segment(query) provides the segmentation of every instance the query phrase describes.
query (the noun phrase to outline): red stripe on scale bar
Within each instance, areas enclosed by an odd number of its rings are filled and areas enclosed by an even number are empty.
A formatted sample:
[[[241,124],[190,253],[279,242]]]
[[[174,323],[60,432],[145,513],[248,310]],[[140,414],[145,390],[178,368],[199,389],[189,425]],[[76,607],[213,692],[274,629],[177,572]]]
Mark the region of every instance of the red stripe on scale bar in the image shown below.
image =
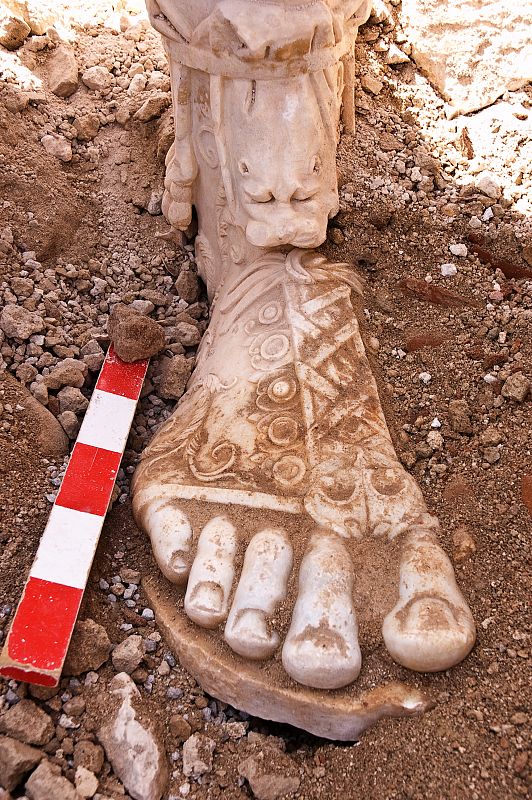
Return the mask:
[[[122,454],[78,442],[76,442],[70,461],[55,502],[60,506],[101,516],[105,516],[112,493],[121,460]]]
[[[83,595],[82,589],[67,586],[30,576],[26,585],[11,628],[6,646],[7,657],[14,662],[12,669],[0,667],[0,673],[32,683],[50,686],[56,685],[61,671]]]
[[[101,530],[148,365],[147,360],[130,364],[121,361],[110,347],[108,352],[87,411],[55,502],[0,657],[0,675],[44,686],[56,686],[59,680]]]
[[[129,363],[124,362],[119,359],[111,345],[101,371],[95,388],[135,400],[139,398],[147,368],[148,361],[141,361]]]

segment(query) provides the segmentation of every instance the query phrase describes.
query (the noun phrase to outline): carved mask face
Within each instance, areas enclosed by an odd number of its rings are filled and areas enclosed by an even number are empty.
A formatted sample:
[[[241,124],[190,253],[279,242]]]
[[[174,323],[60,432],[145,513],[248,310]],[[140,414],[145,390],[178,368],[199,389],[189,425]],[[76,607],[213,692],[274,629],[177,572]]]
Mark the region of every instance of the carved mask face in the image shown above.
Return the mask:
[[[231,181],[236,222],[244,228],[248,241],[255,246],[269,248],[288,244],[302,248],[316,247],[325,240],[327,221],[338,209],[335,157],[337,114],[336,87],[331,91],[322,73],[319,77],[304,75],[292,79],[264,81],[234,80],[225,81],[221,111],[226,163],[225,179]],[[318,98],[320,92],[327,96]]]

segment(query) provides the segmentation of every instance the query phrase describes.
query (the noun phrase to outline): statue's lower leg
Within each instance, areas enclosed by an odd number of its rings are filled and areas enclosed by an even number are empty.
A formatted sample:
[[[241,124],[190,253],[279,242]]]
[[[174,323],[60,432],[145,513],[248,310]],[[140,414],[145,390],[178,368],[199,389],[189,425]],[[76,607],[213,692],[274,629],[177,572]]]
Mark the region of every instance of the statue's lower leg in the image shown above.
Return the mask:
[[[177,141],[170,157],[163,208],[174,226],[186,227],[193,201],[199,215],[198,263],[213,301],[211,318],[186,395],[145,452],[134,481],[134,509],[137,520],[151,538],[155,558],[166,579],[181,588],[166,624],[185,662],[208,691],[252,713],[296,724],[331,738],[350,738],[384,714],[410,713],[426,706],[418,694],[396,685],[375,689],[347,709],[337,691],[363,679],[365,642],[359,646],[358,631],[379,622],[387,651],[397,663],[421,673],[447,669],[465,657],[475,641],[475,626],[448,559],[437,543],[438,521],[428,513],[420,489],[396,458],[351,301],[361,286],[349,267],[330,263],[310,249],[324,240],[327,219],[338,207],[333,155],[343,84],[341,64],[290,77],[250,79],[215,76],[172,63]],[[379,585],[371,552],[378,553],[388,580]],[[222,4],[227,15],[247,1]]]

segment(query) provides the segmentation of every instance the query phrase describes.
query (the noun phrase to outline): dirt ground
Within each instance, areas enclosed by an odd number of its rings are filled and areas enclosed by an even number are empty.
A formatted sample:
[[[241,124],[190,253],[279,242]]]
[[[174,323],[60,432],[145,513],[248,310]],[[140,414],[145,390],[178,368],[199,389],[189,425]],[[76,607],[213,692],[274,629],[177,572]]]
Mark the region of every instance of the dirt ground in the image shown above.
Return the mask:
[[[133,523],[128,496],[129,479],[142,448],[174,406],[157,396],[160,358],[153,362],[122,466],[114,506],[108,515],[80,615],[104,626],[113,645],[135,629],[150,645],[133,677],[141,693],[142,715],[156,721],[171,772],[164,798],[245,798],[254,796],[238,769],[243,760],[262,751],[276,769],[300,781],[290,798],[441,800],[518,798],[529,793],[530,649],[530,535],[532,508],[532,340],[532,177],[532,91],[509,92],[490,108],[457,120],[446,119],[444,103],[411,62],[387,67],[376,43],[394,39],[396,22],[367,23],[358,41],[357,135],[343,135],[337,155],[342,205],[322,249],[331,259],[351,263],[366,283],[360,319],[399,458],[420,483],[429,508],[442,521],[442,540],[478,625],[476,648],[462,664],[442,674],[414,677],[404,669],[402,680],[430,691],[436,706],[419,719],[382,721],[353,744],[327,742],[290,728],[252,719],[208,697],[175,661],[146,608],[141,582],[156,569],[146,540]],[[202,333],[209,314],[205,292],[187,302],[173,286],[182,269],[196,269],[191,244],[184,249],[156,235],[168,230],[160,211],[164,156],[170,141],[167,64],[157,36],[133,15],[114,30],[99,23],[76,28],[72,44],[81,76],[88,67],[103,64],[113,77],[112,88],[95,92],[82,83],[66,100],[49,91],[49,69],[55,50],[54,36],[30,37],[0,74],[0,304],[18,304],[39,317],[43,325],[26,338],[0,333],[0,631],[5,636],[66,463],[57,450],[58,432],[34,414],[27,400],[30,391],[58,417],[65,406],[54,390],[42,394],[51,367],[67,358],[81,360],[107,347],[107,315],[115,302],[138,302],[167,328],[172,353],[194,358],[195,346],[171,338],[182,315]],[[94,740],[107,686],[116,671],[110,659],[90,679],[64,677],[57,695],[33,700],[52,718],[56,731],[44,750],[73,782],[75,743]],[[215,742],[213,765],[198,778],[183,775],[181,741],[192,733],[204,734]],[[129,797],[107,760],[103,762],[96,799]],[[0,715],[32,692],[26,684],[0,680]],[[67,162],[47,153],[41,140],[47,134],[60,134],[73,150]],[[159,114],[146,122],[130,119],[151,93],[162,99]],[[71,728],[59,723],[66,702],[80,695],[87,703]],[[481,170],[489,170],[499,186],[498,197],[488,197],[474,184]],[[81,394],[89,398],[98,370],[89,364]],[[96,135],[84,139],[80,118],[97,117]],[[141,572],[128,599],[124,568]],[[362,77],[371,75],[382,85],[377,93],[363,89]],[[138,90],[130,91],[135,74],[148,78]],[[62,417],[71,439],[76,435],[72,418]],[[11,796],[25,796],[21,782]]]

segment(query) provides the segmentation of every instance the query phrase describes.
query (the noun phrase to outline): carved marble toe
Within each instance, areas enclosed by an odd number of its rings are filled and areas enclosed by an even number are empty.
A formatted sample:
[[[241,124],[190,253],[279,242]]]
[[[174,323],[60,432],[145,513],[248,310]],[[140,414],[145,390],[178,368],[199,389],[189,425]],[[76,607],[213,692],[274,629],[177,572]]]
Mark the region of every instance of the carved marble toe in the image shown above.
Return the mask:
[[[242,571],[225,628],[225,640],[235,652],[245,657],[259,660],[271,657],[279,645],[280,640],[279,634],[271,628],[268,620],[285,598],[293,561],[292,548],[283,530],[268,529],[255,534],[247,548]]]
[[[420,530],[411,532],[405,539],[402,555],[398,603],[386,617],[383,624],[383,636],[387,649],[395,660],[407,668],[421,672],[433,672],[447,669],[463,660],[473,647],[476,634],[474,620],[464,598],[457,585],[451,563],[431,533]]]
[[[283,649],[282,658],[284,667],[288,674],[301,684],[322,689],[335,689],[348,685],[358,676],[361,666],[361,655],[358,643],[358,628],[353,605],[353,574],[349,554],[339,538],[334,535],[316,534],[312,539],[309,549],[302,561],[299,574],[299,592],[292,616],[292,620]]]
[[[185,611],[191,620],[206,628],[213,628],[220,624],[227,616],[234,574],[234,560],[237,546],[236,529],[226,517],[219,516],[210,520],[201,532],[197,545],[196,555],[191,568],[184,603]]]
[[[184,584],[188,577],[191,562],[190,551],[192,540],[192,531],[189,520],[177,506],[163,498],[155,501],[148,505],[145,520],[145,526],[150,538],[155,559],[161,571],[170,582],[178,584]]]
[[[383,636],[387,649],[396,661],[407,668],[420,672],[433,672],[445,670],[457,664],[467,656],[473,646],[475,639],[475,626],[470,612],[462,597],[455,603],[445,598],[421,596],[401,601],[385,619],[383,626]]]

